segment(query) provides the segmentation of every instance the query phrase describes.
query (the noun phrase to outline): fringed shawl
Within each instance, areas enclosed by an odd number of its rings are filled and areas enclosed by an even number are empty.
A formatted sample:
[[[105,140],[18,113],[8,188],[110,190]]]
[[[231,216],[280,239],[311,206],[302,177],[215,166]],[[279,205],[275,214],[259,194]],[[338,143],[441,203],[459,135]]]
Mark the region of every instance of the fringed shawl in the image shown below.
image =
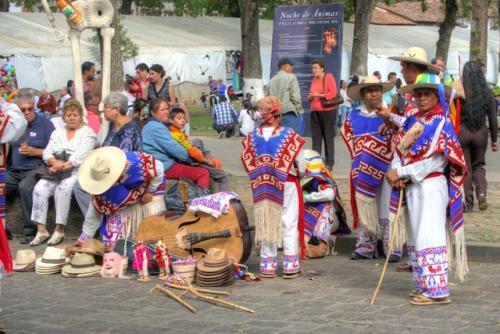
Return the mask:
[[[455,260],[457,267],[457,274],[460,280],[464,279],[468,271],[465,243],[462,193],[460,188],[464,182],[467,173],[467,169],[460,143],[455,133],[453,124],[450,118],[443,116],[442,108],[439,105],[423,115],[419,113],[408,118],[398,134],[397,145],[405,134],[416,122],[420,122],[424,127],[422,134],[417,139],[409,148],[406,152],[401,152],[397,146],[396,150],[402,162],[402,165],[408,165],[427,158],[434,154],[441,153],[448,160],[450,168],[449,183],[449,207],[450,227],[454,234],[455,248]],[[393,191],[391,198],[391,205],[390,210],[394,213],[397,209],[397,204],[399,200],[399,192]],[[450,260],[454,257],[449,256]]]
[[[6,165],[7,153],[7,148],[5,144],[1,144],[0,147],[0,262],[2,262],[6,272],[11,272],[13,268],[12,258],[9,243],[5,231],[4,221],[3,220],[5,216],[5,195],[6,191],[5,180]],[[9,121],[10,117],[6,115],[0,111],[0,138],[2,137],[5,128]]]
[[[389,167],[393,154],[393,149],[392,134],[388,134],[383,136],[377,133],[380,127],[385,122],[380,116],[363,114],[360,109],[352,109],[350,117],[344,124],[341,134],[346,145],[352,161],[351,164],[350,181],[351,189],[351,205],[353,213],[353,227],[356,228],[361,220],[368,230],[374,231],[378,222],[378,216],[376,202],[376,196],[381,186],[386,173]],[[356,201],[363,203],[363,207],[359,208]]]
[[[261,127],[255,130],[242,140],[243,150],[241,159],[245,170],[249,176],[253,196],[256,233],[256,242],[267,241],[282,245],[282,211],[284,199],[284,185],[297,156],[306,141],[291,129],[277,126],[267,142],[263,135]]]

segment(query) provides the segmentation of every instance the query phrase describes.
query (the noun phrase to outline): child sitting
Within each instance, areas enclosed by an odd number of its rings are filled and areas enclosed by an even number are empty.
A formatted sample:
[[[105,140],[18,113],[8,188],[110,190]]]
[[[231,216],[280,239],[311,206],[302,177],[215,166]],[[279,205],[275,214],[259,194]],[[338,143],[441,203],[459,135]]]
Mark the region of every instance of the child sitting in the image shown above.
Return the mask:
[[[193,147],[189,140],[189,138],[182,130],[186,124],[185,111],[179,108],[173,108],[169,114],[169,130],[172,137],[187,150],[189,155],[194,161],[205,164],[214,168],[214,164],[206,159],[203,153],[199,148]]]

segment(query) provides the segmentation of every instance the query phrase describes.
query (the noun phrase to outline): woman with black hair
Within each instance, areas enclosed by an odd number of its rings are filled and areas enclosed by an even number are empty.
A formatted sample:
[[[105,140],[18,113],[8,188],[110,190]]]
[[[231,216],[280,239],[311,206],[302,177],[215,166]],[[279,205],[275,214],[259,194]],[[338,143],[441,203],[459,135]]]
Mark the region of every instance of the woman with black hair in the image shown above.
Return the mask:
[[[485,79],[481,64],[476,61],[470,61],[464,65],[462,81],[465,93],[465,101],[461,113],[461,117],[459,138],[465,158],[469,172],[464,184],[465,196],[465,211],[472,211],[474,199],[474,186],[480,210],[486,210],[488,205],[486,200],[487,190],[487,185],[485,165],[485,154],[487,149],[488,139],[488,129],[486,125],[486,118],[488,118],[489,128],[491,139],[491,148],[493,152],[497,151],[497,133],[498,127],[496,113],[496,106],[493,94]]]
[[[150,81],[148,89],[148,100],[153,100],[157,99],[161,97],[166,98],[171,105],[175,100],[175,94],[173,85],[171,85],[169,77],[165,78],[166,73],[162,65],[155,64],[150,67],[149,75]]]

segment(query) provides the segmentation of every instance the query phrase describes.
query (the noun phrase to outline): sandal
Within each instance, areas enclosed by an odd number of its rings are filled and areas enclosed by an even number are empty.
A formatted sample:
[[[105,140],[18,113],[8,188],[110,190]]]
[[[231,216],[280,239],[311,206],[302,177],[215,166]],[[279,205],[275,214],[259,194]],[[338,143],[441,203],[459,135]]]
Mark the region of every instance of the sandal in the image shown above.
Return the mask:
[[[260,273],[259,272],[259,277],[264,278],[275,278],[276,276],[276,274]]]
[[[65,233],[63,232],[54,231],[50,239],[47,243],[49,245],[57,245],[61,243],[64,239]]]
[[[36,236],[35,237],[29,244],[31,246],[37,246],[42,244],[46,242],[50,237],[50,236],[47,231],[46,233],[37,232]]]
[[[438,305],[450,304],[451,300],[447,297],[443,298],[430,298],[424,295],[417,295],[419,296],[412,297],[411,301],[410,299],[410,304],[419,306]]]
[[[417,296],[421,296],[422,294],[422,292],[416,289],[412,290],[409,294],[409,297],[412,298]]]
[[[298,277],[302,275],[303,273],[301,269],[300,271],[295,273],[283,274],[283,278],[286,279],[293,279]]]

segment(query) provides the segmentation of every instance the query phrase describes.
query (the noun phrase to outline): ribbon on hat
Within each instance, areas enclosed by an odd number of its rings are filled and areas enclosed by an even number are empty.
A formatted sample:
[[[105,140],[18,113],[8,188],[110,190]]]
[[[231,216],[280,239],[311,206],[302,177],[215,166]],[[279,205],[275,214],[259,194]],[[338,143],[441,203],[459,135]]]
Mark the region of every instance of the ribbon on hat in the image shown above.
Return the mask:
[[[276,103],[272,103],[269,111],[265,111],[261,110],[261,112],[262,120],[261,125],[270,125],[273,123],[276,116],[281,113],[281,107],[280,105]]]

